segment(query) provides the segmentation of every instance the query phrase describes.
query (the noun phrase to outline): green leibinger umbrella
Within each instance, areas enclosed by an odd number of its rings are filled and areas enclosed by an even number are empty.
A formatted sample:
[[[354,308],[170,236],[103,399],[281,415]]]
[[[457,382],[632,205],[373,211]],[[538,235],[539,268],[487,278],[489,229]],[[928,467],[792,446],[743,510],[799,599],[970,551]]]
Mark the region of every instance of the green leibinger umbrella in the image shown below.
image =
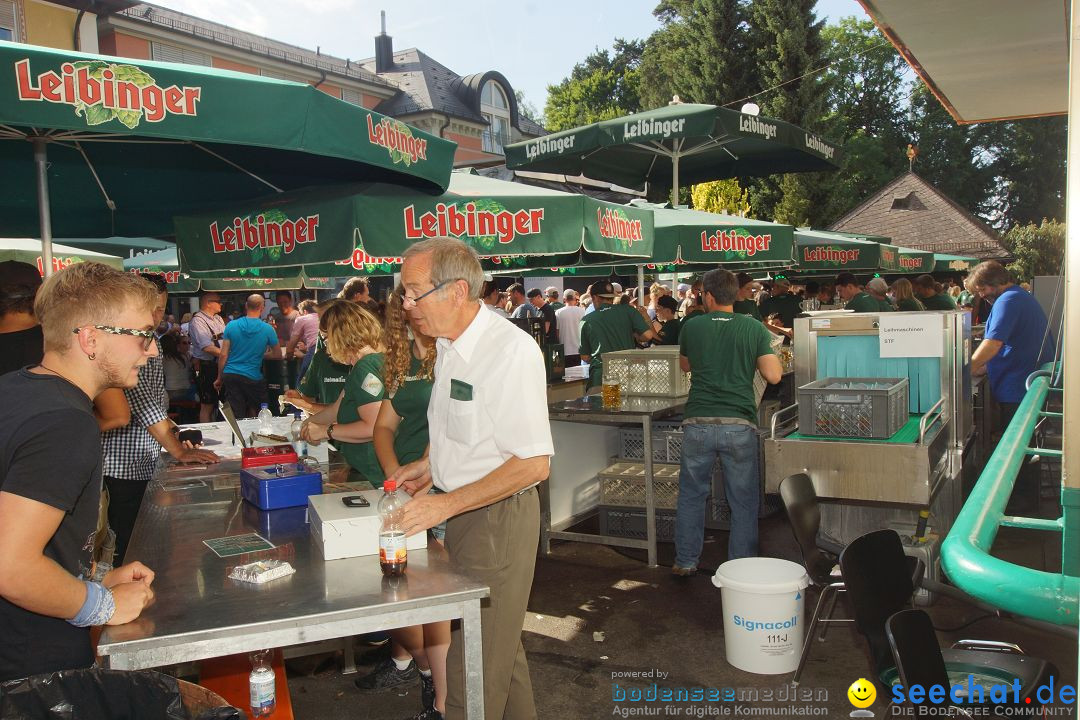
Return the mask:
[[[710,213],[690,209],[653,207],[656,242],[656,250],[653,257],[655,263],[664,264],[745,265],[790,263],[792,259],[794,230],[792,226],[722,214]]]
[[[94,55],[0,41],[0,214],[5,234],[41,235],[47,251],[51,237],[161,236],[171,234],[173,215],[193,213],[215,203],[252,199],[270,193],[323,184],[364,181],[409,185],[431,193],[444,190],[450,177],[454,144],[370,111],[333,98],[309,85],[210,68]],[[280,230],[284,242],[311,242],[306,220]]]
[[[35,238],[0,238],[0,261],[17,261],[34,265],[43,276],[48,274],[46,262],[51,262],[53,272],[73,264],[86,261],[100,262],[116,269],[122,269],[122,258],[111,255],[61,244],[54,245],[51,261],[47,261],[43,256],[40,241]]]
[[[796,268],[797,272],[816,271],[838,272],[868,270],[894,272],[900,272],[899,257],[899,249],[893,245],[875,242],[833,232],[804,229],[795,230],[796,259]]]
[[[802,128],[774,119],[752,115],[712,105],[674,103],[661,108],[604,121],[505,146],[507,168],[578,175],[640,189],[646,183],[671,184],[675,199],[681,182],[694,183],[739,176],[758,176],[782,173],[834,170],[839,166],[841,151],[836,145]]]
[[[934,253],[935,260],[933,270],[939,272],[965,272],[970,270],[981,262],[978,258],[945,254],[940,254]]]
[[[182,269],[204,277],[244,268],[260,268],[276,274],[295,274],[300,266],[310,277],[393,272],[409,245],[433,237],[457,237],[473,247],[488,268],[532,267],[649,258],[653,251],[653,217],[651,211],[607,203],[583,196],[455,172],[445,193],[435,196],[397,186],[376,183],[307,189],[232,205],[217,211],[175,218],[175,231]]]

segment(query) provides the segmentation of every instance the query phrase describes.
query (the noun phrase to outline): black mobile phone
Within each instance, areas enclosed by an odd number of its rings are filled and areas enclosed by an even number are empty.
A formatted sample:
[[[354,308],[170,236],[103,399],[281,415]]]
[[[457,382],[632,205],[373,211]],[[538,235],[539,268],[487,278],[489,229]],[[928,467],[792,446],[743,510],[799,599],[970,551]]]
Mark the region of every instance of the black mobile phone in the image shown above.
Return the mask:
[[[369,501],[362,495],[349,495],[342,497],[342,502],[347,507],[369,507],[370,505]]]
[[[181,429],[178,434],[178,438],[181,442],[188,441],[193,445],[197,446],[202,444],[203,440],[203,435],[201,430],[195,429]]]

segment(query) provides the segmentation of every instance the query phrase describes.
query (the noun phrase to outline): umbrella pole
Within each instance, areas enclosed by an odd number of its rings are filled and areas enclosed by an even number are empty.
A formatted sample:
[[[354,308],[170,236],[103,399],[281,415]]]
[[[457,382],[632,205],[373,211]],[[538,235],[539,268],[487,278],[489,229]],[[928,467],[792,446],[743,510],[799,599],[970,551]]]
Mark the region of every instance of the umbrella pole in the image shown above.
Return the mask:
[[[42,245],[42,270],[45,277],[50,277],[53,273],[52,236],[47,173],[47,164],[46,139],[41,137],[35,137],[32,141],[34,156],[39,213],[40,232]]]
[[[679,207],[679,168],[680,154],[677,144],[672,156],[672,198],[671,203],[673,208]]]
[[[639,306],[644,307],[645,303],[644,276],[644,266],[639,264],[637,267],[637,278],[639,301]]]

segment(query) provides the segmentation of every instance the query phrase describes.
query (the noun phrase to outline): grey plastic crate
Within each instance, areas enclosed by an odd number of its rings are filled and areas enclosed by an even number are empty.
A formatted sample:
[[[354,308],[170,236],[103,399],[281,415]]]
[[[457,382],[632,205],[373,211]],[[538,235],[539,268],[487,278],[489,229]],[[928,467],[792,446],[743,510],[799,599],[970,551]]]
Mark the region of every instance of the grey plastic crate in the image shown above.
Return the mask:
[[[896,433],[908,420],[908,406],[909,384],[907,378],[844,378],[830,377],[803,385],[798,389],[799,433],[806,435],[887,439]]]
[[[670,423],[658,422],[653,424],[651,436],[652,442],[652,458],[654,462],[671,463],[680,463],[683,434],[680,423]],[[643,432],[640,427],[624,427],[619,429],[620,441],[620,458],[628,460],[644,460],[643,450],[644,446]]]
[[[638,508],[600,505],[598,509],[599,531],[601,535],[644,540],[647,536],[645,512],[643,508]],[[673,542],[675,533],[675,510],[656,509],[656,526],[657,540],[665,542]]]

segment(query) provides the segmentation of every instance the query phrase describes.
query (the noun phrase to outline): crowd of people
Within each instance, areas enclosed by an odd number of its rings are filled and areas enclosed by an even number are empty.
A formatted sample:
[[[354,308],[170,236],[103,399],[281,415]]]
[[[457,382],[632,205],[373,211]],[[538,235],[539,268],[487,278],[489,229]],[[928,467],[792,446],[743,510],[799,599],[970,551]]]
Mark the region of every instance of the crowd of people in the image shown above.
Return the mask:
[[[602,384],[604,354],[650,343],[678,346],[680,367],[692,375],[685,413],[673,574],[696,574],[713,466],[720,462],[731,516],[728,558],[756,556],[760,478],[755,377],[775,385],[784,372],[775,350],[782,336],[790,340],[799,312],[839,304],[857,312],[917,311],[989,305],[985,338],[971,359],[972,373],[988,373],[991,389],[1007,413],[1016,412],[1027,373],[1048,359],[1045,314],[998,263],[982,263],[969,274],[965,291],[925,276],[865,282],[843,272],[832,283],[795,286],[783,277],[764,283],[717,268],[690,285],[651,285],[647,305],[609,280],[596,281],[585,291],[508,287],[506,300],[467,244],[435,238],[412,246],[405,254],[400,283],[385,303],[375,303],[363,278],[352,278],[337,297],[317,304],[279,291],[272,302],[255,293],[226,318],[218,293],[203,293],[198,311],[177,321],[165,312],[168,298],[164,277],[124,273],[93,262],[72,265],[42,283],[35,267],[0,262],[0,390],[21,410],[0,419],[0,635],[0,681],[92,664],[89,628],[134,620],[153,597],[154,572],[128,550],[142,498],[163,450],[178,461],[218,462],[217,454],[180,441],[170,409],[185,404],[208,422],[222,396],[239,418],[253,416],[267,397],[266,361],[296,360],[299,368],[286,400],[309,414],[299,433],[309,443],[330,443],[330,464],[378,488],[391,479],[414,497],[403,512],[406,533],[430,530],[454,566],[490,586],[490,602],[482,608],[486,716],[529,719],[537,717],[521,635],[537,552],[540,516],[536,486],[547,478],[552,446],[543,358],[533,339],[505,318],[538,317],[547,342],[563,342],[568,355],[589,366],[589,387]],[[393,630],[389,655],[356,685],[364,692],[420,684],[423,720],[460,717],[463,713],[461,636],[447,622]],[[64,472],[56,472],[55,442],[64,443]]]

